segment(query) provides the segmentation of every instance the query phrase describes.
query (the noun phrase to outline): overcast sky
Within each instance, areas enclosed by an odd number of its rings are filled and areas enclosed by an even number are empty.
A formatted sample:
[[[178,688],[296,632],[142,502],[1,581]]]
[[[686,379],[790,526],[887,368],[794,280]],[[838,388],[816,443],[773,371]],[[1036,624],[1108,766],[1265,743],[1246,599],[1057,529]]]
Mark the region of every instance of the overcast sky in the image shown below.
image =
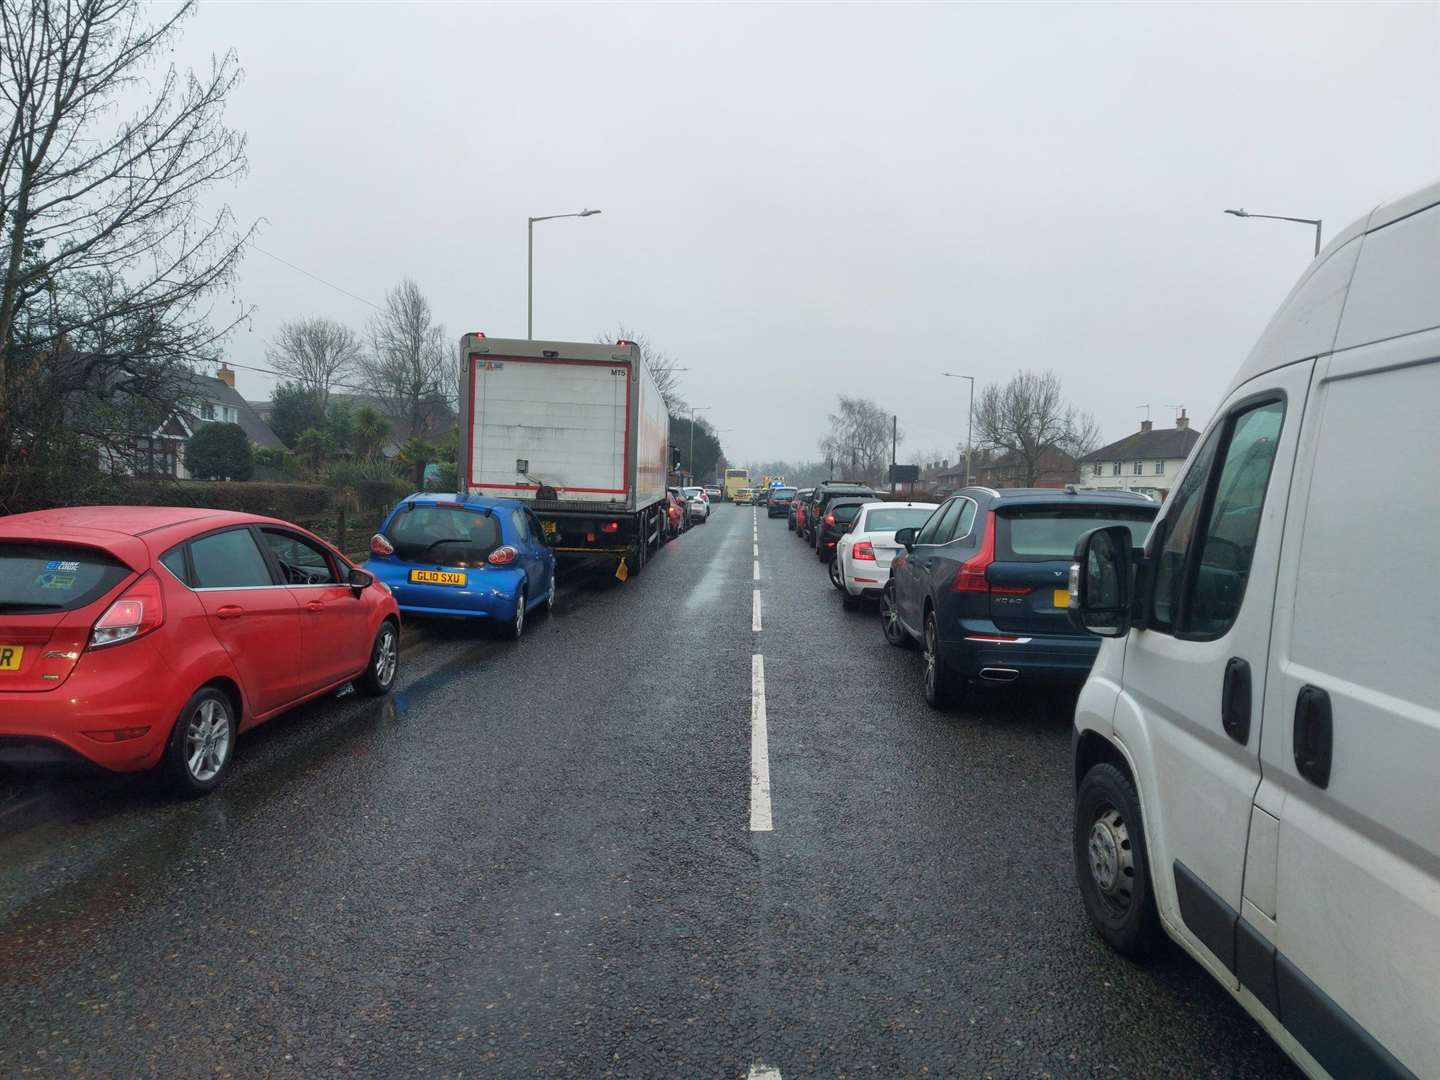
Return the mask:
[[[228,119],[249,134],[250,174],[225,197],[241,221],[264,218],[260,246],[374,303],[404,274],[419,281],[449,331],[525,336],[525,217],[597,206],[602,215],[536,226],[536,337],[581,341],[625,321],[682,362],[685,397],[716,425],[732,461],[813,457],[837,394],[868,396],[900,416],[903,461],[933,449],[950,455],[965,435],[966,385],[941,370],[998,382],[1020,368],[1055,369],[1076,406],[1095,413],[1107,441],[1137,428],[1146,402],[1164,425],[1179,403],[1203,421],[1267,319],[1311,258],[1312,235],[1305,226],[1224,217],[1224,207],[1324,219],[1327,237],[1380,202],[1440,178],[1440,10],[1434,5],[577,5],[207,3],[189,25],[176,60],[192,65],[233,46],[246,72]],[[265,341],[284,320],[322,314],[362,327],[370,308],[253,251],[242,268],[239,297],[257,306],[252,327],[232,340],[233,361],[263,367]],[[249,398],[268,397],[269,378],[242,370],[238,386]]]

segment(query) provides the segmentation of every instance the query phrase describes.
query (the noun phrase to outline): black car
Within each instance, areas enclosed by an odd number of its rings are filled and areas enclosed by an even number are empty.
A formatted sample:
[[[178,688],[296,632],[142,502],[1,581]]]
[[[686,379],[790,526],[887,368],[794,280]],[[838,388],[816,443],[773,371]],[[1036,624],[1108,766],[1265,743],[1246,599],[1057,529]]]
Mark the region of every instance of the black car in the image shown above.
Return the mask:
[[[1098,639],[1075,630],[1068,621],[1068,573],[1078,538],[1094,527],[1128,525],[1137,547],[1141,546],[1160,504],[1134,493],[1039,489],[995,489],[972,487],[961,490],[941,505],[920,528],[899,529],[894,538],[906,551],[895,559],[881,601],[882,628],[887,641],[896,646],[918,641],[925,652],[924,689],[927,702],[939,709],[958,700],[971,679],[990,684],[1022,682],[1081,683],[1086,677],[1098,650]]]
[[[816,555],[823,562],[830,562],[835,556],[837,540],[852,527],[862,506],[875,500],[870,497],[838,497],[830,500],[824,513],[817,526]]]
[[[797,527],[797,517],[800,509],[813,491],[813,488],[802,488],[797,490],[787,507],[787,529],[794,532]]]
[[[820,531],[831,502],[839,498],[858,499],[865,501],[874,501],[880,499],[880,495],[872,488],[866,485],[845,481],[833,481],[817,486],[812,497],[811,513],[807,513],[808,539],[819,555],[820,551]]]
[[[783,516],[788,516],[790,505],[797,493],[797,488],[781,486],[770,489],[767,501],[767,517],[771,518]]]

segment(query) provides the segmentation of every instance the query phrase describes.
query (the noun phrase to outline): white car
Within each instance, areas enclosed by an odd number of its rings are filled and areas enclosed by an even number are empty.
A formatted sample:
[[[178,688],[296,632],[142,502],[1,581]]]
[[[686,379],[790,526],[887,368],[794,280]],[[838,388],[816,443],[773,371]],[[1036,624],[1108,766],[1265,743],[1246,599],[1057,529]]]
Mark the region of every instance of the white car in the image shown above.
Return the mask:
[[[681,489],[686,502],[688,518],[692,522],[708,522],[711,510],[710,498],[704,487],[688,486]]]
[[[836,546],[836,556],[830,563],[830,581],[841,592],[843,605],[848,611],[857,608],[865,596],[878,597],[889,579],[891,563],[901,546],[894,542],[895,531],[909,527],[920,528],[937,508],[937,504],[926,502],[872,502],[863,505],[849,532],[841,536]]]

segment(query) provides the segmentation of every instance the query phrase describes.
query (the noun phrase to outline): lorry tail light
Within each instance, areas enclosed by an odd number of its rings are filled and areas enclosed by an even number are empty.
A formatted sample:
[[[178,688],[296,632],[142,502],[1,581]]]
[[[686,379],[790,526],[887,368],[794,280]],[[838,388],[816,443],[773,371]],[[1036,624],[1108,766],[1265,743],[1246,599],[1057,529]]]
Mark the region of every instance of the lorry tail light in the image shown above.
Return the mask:
[[[372,554],[379,556],[388,556],[394,554],[394,547],[388,539],[381,534],[377,533],[372,536],[369,543],[369,548]]]
[[[603,524],[600,528],[600,532],[606,534],[613,534],[619,531],[620,525],[618,521],[611,521]]]
[[[868,541],[861,541],[854,545],[851,552],[851,556],[852,560],[865,561],[875,561],[875,556],[872,543]]]
[[[517,550],[512,546],[504,545],[491,552],[487,560],[491,565],[500,566],[507,566],[514,563],[518,554]]]
[[[91,629],[89,648],[94,649],[135,639],[160,627],[164,621],[163,593],[159,580],[148,571],[126,590],[101,616]]]

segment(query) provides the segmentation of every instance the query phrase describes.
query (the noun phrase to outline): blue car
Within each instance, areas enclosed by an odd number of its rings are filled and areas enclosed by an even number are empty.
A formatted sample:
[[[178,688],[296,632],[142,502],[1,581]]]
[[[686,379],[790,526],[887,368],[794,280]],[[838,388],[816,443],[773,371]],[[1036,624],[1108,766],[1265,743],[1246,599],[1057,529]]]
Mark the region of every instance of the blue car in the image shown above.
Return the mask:
[[[409,495],[392,510],[370,544],[372,555],[364,567],[391,589],[402,612],[415,615],[485,619],[504,629],[506,637],[520,638],[529,612],[541,607],[547,611],[554,605],[556,560],[540,524],[526,504],[518,500],[423,492]]]

